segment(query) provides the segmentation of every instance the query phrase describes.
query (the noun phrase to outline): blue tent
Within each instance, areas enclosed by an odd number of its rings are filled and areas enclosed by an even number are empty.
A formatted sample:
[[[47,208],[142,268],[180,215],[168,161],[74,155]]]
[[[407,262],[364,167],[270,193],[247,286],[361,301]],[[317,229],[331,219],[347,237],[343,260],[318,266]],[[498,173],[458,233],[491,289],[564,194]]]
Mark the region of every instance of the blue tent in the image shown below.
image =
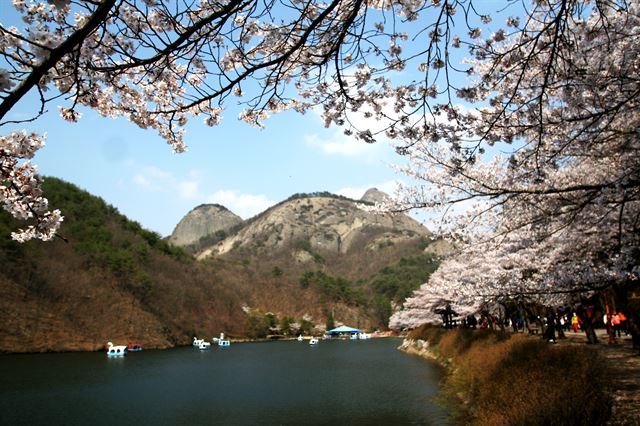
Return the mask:
[[[353,328],[346,326],[341,326],[328,331],[326,333],[330,335],[347,334],[356,334],[361,332],[361,330]]]

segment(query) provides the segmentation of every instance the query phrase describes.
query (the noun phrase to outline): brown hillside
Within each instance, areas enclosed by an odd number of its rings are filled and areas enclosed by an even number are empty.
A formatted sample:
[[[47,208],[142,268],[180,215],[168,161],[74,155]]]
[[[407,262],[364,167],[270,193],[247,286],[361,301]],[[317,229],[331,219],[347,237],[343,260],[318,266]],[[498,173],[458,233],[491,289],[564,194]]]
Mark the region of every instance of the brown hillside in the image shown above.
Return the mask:
[[[245,326],[242,308],[242,290],[235,286],[235,274],[212,269],[194,262],[182,252],[171,248],[156,235],[129,221],[99,199],[57,179],[48,178],[44,187],[52,204],[60,207],[66,214],[63,231],[67,244],[60,239],[48,243],[34,242],[20,245],[8,239],[9,233],[15,226],[4,212],[0,217],[0,324],[0,351],[19,352],[83,350],[102,349],[107,341],[122,343],[136,342],[148,347],[160,348],[189,343],[194,334],[210,337],[224,331],[232,335],[243,335]]]

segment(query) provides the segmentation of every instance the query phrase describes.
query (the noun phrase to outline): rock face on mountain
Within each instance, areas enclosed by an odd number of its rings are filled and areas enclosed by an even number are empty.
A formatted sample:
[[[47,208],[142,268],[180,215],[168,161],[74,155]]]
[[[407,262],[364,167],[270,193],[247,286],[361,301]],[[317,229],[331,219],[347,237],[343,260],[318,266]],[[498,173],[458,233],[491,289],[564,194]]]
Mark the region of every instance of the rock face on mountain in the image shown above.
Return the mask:
[[[430,270],[434,269],[434,258],[425,255],[424,249],[433,242],[432,234],[427,228],[405,214],[374,213],[363,208],[363,202],[324,192],[309,194],[297,194],[245,222],[222,240],[202,239],[192,252],[202,265],[236,265],[244,278],[255,289],[246,306],[258,311],[275,313],[279,317],[307,318],[316,324],[323,324],[330,314],[337,321],[368,329],[385,327],[393,305],[401,303],[411,289],[425,282]],[[379,201],[387,195],[374,189],[368,192],[367,199]]]
[[[203,237],[213,235],[221,231],[226,231],[243,222],[241,218],[224,207],[216,204],[203,204],[190,211],[177,225],[169,238],[169,242],[178,246],[185,246],[196,243]]]
[[[369,188],[362,197],[361,200],[362,201],[373,203],[382,203],[390,201],[390,197],[385,193],[381,191],[376,188]]]
[[[431,236],[430,232],[421,224],[404,214],[385,214],[369,212],[361,209],[356,201],[341,197],[324,194],[320,196],[296,196],[273,207],[250,221],[237,233],[200,252],[197,257],[201,259],[214,255],[222,255],[236,249],[256,247],[268,250],[275,250],[290,246],[304,248],[308,251],[327,252],[339,254],[347,254],[357,242],[365,245],[365,250],[373,251],[380,246],[393,244],[397,241]],[[369,199],[387,197],[385,193],[375,190],[366,191]]]

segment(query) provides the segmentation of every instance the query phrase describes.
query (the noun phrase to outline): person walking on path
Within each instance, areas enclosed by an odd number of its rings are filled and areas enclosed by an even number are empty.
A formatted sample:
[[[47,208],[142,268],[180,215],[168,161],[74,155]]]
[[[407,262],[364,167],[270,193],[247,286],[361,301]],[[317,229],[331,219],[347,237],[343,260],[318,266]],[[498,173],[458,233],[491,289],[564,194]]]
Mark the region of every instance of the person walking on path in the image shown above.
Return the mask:
[[[555,313],[554,315],[555,317],[555,325],[558,339],[565,339],[566,337],[564,332],[565,324],[565,320],[564,315]]]
[[[621,319],[620,315],[622,315],[618,312],[617,312],[613,314],[611,319],[614,336],[617,335],[618,338],[622,337],[621,336],[621,329],[620,331],[621,325]]]
[[[578,305],[578,311],[582,320],[582,326],[585,332],[587,339],[587,344],[597,344],[598,340],[595,331],[595,324],[602,320],[602,315],[598,312],[596,312],[594,305]]]
[[[576,312],[574,312],[571,319],[571,325],[574,331],[574,333],[578,333],[580,320]]]
[[[629,336],[629,332],[627,324],[627,318],[621,310],[618,314],[619,314],[620,322],[620,328],[621,332],[624,332],[625,336]]]
[[[608,337],[608,343],[611,344],[615,344],[617,343],[615,333],[613,322],[613,319],[614,315],[613,315],[609,312],[608,312],[603,316],[603,320]]]
[[[544,334],[544,338],[546,342],[552,343],[556,343],[556,334],[555,336],[556,322],[555,314],[552,310],[548,310],[547,315],[547,321],[546,328]]]

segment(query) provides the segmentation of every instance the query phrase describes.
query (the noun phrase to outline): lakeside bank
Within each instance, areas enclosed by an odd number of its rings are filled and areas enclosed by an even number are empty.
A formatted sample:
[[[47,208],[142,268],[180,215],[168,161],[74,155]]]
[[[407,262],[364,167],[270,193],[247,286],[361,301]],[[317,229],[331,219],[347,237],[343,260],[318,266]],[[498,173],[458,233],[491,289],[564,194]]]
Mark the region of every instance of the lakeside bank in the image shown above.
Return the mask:
[[[579,425],[640,425],[640,359],[632,349],[630,339],[622,339],[618,345],[607,345],[604,329],[598,332],[600,344],[587,346],[584,333],[567,333],[567,339],[558,340],[557,344],[547,343],[539,337],[521,333],[463,329],[446,330],[430,327],[421,327],[409,333],[398,349],[406,353],[421,357],[443,365],[447,373],[442,383],[439,398],[455,415],[455,423],[490,425],[530,424]]]

